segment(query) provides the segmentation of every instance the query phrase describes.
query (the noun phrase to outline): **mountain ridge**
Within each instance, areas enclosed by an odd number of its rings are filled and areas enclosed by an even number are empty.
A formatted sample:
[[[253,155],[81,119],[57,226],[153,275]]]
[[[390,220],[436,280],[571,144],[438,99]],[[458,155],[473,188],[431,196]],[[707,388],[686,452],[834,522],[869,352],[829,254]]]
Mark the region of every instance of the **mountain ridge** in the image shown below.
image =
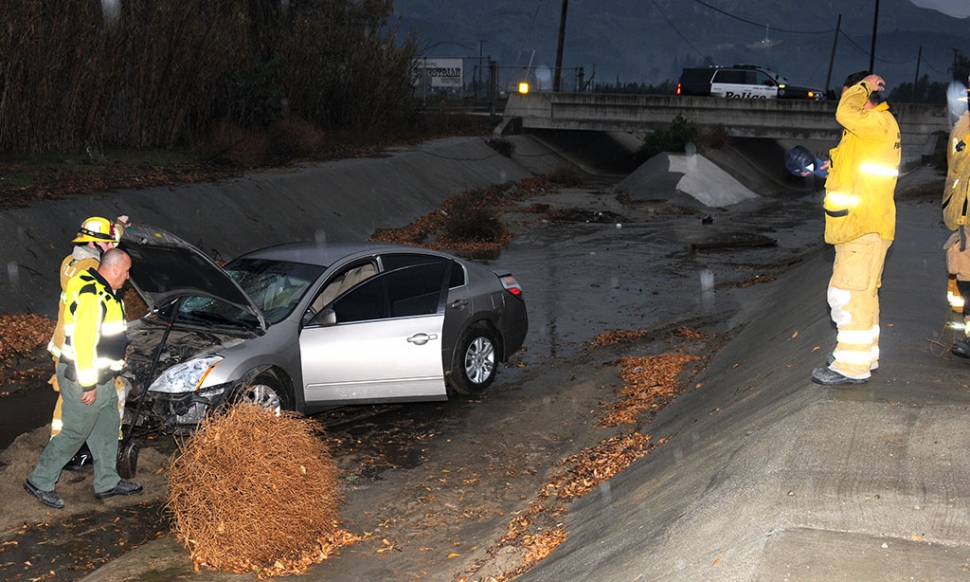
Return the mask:
[[[568,3],[563,62],[563,90],[573,90],[576,67],[583,67],[587,81],[592,75],[597,83],[658,84],[666,80],[676,81],[681,67],[704,64],[728,65],[741,62],[761,64],[786,76],[793,82],[824,88],[827,78],[834,87],[850,72],[868,68],[874,10],[873,0],[806,0],[796,3],[779,0],[574,0]],[[478,54],[497,60],[501,80],[520,77],[531,60],[531,68],[546,74],[554,68],[562,2],[553,0],[492,0],[486,4],[469,0],[395,0],[394,9],[401,33],[417,33],[423,56],[463,56],[471,60],[465,67],[476,68]],[[876,40],[875,71],[885,77],[890,88],[928,74],[931,81],[949,81],[954,54],[970,37],[970,18],[961,19],[912,4],[909,0],[881,0]],[[841,28],[831,75],[829,64],[840,14]]]

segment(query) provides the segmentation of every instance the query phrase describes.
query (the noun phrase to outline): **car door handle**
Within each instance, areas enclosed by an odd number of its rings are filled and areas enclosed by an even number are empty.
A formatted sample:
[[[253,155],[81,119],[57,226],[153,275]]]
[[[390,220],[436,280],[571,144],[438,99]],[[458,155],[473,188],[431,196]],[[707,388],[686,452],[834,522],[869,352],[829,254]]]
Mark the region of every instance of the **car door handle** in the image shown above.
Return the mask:
[[[424,345],[429,341],[438,339],[436,334],[431,334],[419,333],[407,338],[407,342],[419,345]]]
[[[456,309],[463,309],[468,305],[468,301],[464,299],[459,299],[450,304],[450,307]]]

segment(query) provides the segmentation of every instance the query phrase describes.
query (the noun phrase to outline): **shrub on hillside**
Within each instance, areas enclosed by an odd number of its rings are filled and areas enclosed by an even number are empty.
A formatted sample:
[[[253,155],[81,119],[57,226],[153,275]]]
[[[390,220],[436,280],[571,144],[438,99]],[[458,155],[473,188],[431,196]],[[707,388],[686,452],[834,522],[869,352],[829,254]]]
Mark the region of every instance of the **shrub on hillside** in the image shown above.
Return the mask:
[[[505,224],[499,219],[497,211],[493,206],[486,205],[485,200],[479,199],[473,191],[449,200],[443,232],[443,238],[450,242],[462,242],[495,243],[501,241],[506,234]]]
[[[305,120],[293,115],[289,115],[270,125],[268,133],[270,138],[272,155],[289,159],[296,157],[305,156],[319,152],[324,142],[324,133]]]
[[[253,168],[263,164],[267,159],[271,146],[269,137],[265,134],[245,130],[230,121],[223,120],[208,134],[194,144],[193,149],[195,153],[208,162],[245,169]]]

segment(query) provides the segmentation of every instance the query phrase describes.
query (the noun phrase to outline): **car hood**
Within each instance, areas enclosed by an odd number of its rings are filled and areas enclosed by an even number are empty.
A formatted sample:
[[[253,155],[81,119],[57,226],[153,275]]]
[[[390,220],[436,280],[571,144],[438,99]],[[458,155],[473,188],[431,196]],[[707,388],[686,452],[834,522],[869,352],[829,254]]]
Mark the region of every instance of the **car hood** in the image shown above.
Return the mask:
[[[255,315],[263,330],[267,327],[265,317],[239,285],[217,264],[200,250],[174,235],[163,230],[149,226],[135,225],[125,230],[120,246],[133,258],[129,281],[152,309],[181,297],[190,296],[205,296],[229,303]]]

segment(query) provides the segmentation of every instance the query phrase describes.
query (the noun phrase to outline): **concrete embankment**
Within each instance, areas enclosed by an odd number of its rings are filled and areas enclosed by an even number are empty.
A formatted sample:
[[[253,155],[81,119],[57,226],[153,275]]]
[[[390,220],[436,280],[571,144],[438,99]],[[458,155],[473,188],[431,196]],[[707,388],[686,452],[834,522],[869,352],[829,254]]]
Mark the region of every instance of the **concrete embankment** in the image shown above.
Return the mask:
[[[901,203],[896,239],[888,258],[881,291],[881,364],[867,385],[825,388],[811,383],[810,374],[834,347],[835,331],[829,319],[824,293],[831,271],[832,251],[821,254],[792,270],[772,286],[771,294],[736,314],[733,324],[742,326],[736,338],[721,349],[695,385],[660,413],[647,431],[668,442],[571,508],[568,539],[522,580],[530,582],[577,579],[577,571],[597,580],[759,581],[840,580],[864,581],[959,580],[966,578],[970,556],[970,431],[967,363],[947,353],[954,336],[945,326],[953,316],[945,300],[946,274],[941,245],[946,236],[936,203]]]
[[[135,222],[156,226],[172,232],[218,258],[226,259],[261,246],[303,240],[365,240],[375,229],[402,226],[438,207],[442,201],[463,191],[523,179],[534,171],[545,172],[564,162],[527,140],[519,140],[525,150],[533,152],[520,163],[498,154],[479,137],[445,139],[385,152],[378,159],[364,158],[312,164],[298,168],[254,173],[226,182],[120,191],[94,195],[83,193],[58,200],[42,201],[0,213],[0,254],[4,266],[0,279],[0,312],[55,314],[58,293],[56,271],[61,259],[71,251],[71,240],[85,217],[97,215],[112,218],[126,213]]]

